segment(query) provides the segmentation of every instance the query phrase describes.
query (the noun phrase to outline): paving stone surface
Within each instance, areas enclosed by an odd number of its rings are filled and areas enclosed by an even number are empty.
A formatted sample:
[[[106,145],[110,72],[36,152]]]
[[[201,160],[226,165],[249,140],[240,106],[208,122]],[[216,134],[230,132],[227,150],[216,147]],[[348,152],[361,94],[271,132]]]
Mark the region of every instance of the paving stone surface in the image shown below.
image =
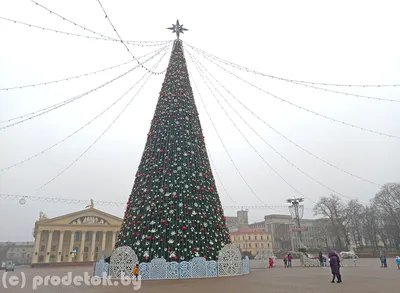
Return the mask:
[[[245,276],[203,279],[177,280],[151,280],[143,281],[139,284],[126,286],[120,283],[116,285],[101,285],[86,284],[82,280],[82,285],[72,284],[67,286],[61,285],[55,286],[51,284],[38,284],[37,289],[33,288],[32,284],[46,277],[49,283],[51,277],[67,278],[69,273],[71,282],[74,277],[92,276],[92,268],[86,267],[42,268],[34,269],[25,267],[16,269],[15,272],[8,272],[0,271],[0,293],[75,293],[79,292],[88,293],[121,293],[137,291],[147,293],[229,293],[258,293],[262,292],[285,293],[329,292],[342,293],[375,292],[400,293],[400,271],[396,267],[394,259],[388,259],[389,268],[380,268],[379,259],[361,259],[358,263],[358,267],[349,266],[341,268],[343,283],[339,284],[330,283],[331,279],[330,268],[311,267],[305,268],[296,266],[288,269],[283,268],[278,259],[276,268],[270,269],[252,269],[251,273]],[[24,278],[26,284],[22,284]],[[14,281],[14,287],[10,282]]]

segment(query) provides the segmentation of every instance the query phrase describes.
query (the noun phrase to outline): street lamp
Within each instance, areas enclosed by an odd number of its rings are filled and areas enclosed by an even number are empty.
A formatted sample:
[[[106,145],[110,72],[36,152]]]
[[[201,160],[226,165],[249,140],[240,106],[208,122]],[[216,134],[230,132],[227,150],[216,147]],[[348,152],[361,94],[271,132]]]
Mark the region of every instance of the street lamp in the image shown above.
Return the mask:
[[[291,199],[287,199],[287,203],[290,203],[289,209],[292,219],[296,220],[297,227],[297,231],[299,236],[300,244],[301,248],[303,248],[303,244],[301,232],[301,228],[300,221],[303,217],[304,210],[304,206],[299,204],[304,201],[304,198],[293,198]]]

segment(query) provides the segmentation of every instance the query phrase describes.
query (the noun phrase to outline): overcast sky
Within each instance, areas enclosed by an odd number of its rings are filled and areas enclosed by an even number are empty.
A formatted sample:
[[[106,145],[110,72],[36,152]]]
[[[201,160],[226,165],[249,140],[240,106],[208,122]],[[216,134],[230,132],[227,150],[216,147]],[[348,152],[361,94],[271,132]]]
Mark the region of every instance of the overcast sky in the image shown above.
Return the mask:
[[[189,30],[181,37],[185,42],[220,57],[271,75],[309,81],[356,84],[400,84],[400,43],[397,38],[400,21],[395,1],[196,1],[120,1],[102,0],[102,4],[121,37],[126,40],[173,40],[175,35],[165,29],[178,19]],[[96,139],[115,118],[139,87],[135,89],[105,114],[83,130],[51,150],[21,165],[0,173],[0,193],[63,198],[126,202],[132,186],[164,76],[152,76],[130,106],[102,138],[73,166],[45,187],[35,191],[70,164]],[[399,181],[400,165],[400,140],[363,131],[331,121],[299,109],[265,94],[223,71],[194,52],[189,50],[232,94],[267,123],[305,149],[347,171],[380,184]],[[45,82],[95,71],[130,60],[131,56],[121,43],[68,36],[11,23],[0,19],[0,88]],[[216,168],[229,195],[222,188],[217,179],[217,185],[223,205],[284,205],[287,198],[300,196],[269,168],[236,129],[207,88],[186,53],[189,69],[217,129],[237,167],[260,200],[249,189],[233,166],[212,126],[197,92],[194,92],[206,141]],[[146,71],[140,69],[79,100],[39,117],[0,131],[0,170],[44,150],[67,136],[96,116],[117,99],[142,77]],[[335,119],[377,131],[400,136],[400,103],[377,101],[319,91],[228,68],[244,79],[286,100]],[[367,201],[378,191],[379,187],[343,173],[317,160],[281,137],[250,114],[220,88],[227,100],[260,136],[293,164],[326,186],[349,197]],[[106,72],[52,85],[0,92],[0,121],[42,109],[90,90],[114,78],[134,66],[133,62]],[[32,227],[42,209],[50,218],[83,209],[85,204],[40,203],[29,201],[23,206],[16,201],[0,200],[0,241],[32,240]],[[313,201],[332,192],[301,173],[268,146],[222,101],[227,112],[259,154],[288,182],[307,197],[305,206],[312,209]],[[44,6],[88,28],[112,37],[116,37],[97,1],[81,1],[37,0]],[[80,34],[93,35],[57,17],[28,0],[7,0],[0,2],[0,16],[36,25]],[[400,88],[338,88],[333,89],[366,95],[400,100]],[[249,211],[250,222],[262,220],[263,215],[276,212],[262,209]],[[135,56],[141,56],[157,48],[128,46]],[[103,210],[122,217],[125,207],[96,206]],[[169,51],[158,69],[165,70],[169,57]],[[235,215],[235,209],[226,209],[225,215]],[[153,65],[161,55],[148,64]]]

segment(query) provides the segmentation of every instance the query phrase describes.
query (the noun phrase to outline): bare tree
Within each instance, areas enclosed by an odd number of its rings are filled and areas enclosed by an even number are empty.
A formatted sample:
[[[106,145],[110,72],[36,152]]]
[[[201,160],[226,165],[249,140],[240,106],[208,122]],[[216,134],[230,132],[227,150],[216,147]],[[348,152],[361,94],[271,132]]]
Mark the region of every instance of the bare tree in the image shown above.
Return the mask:
[[[330,220],[331,231],[321,226],[320,231],[321,237],[328,241],[327,232],[336,239],[339,249],[348,248],[352,241],[357,247],[370,246],[376,251],[382,245],[387,249],[395,248],[400,249],[400,183],[386,183],[374,197],[369,204],[363,205],[357,200],[352,200],[345,204],[335,194],[328,197],[321,197],[314,208],[315,215],[322,215]]]
[[[340,198],[336,195],[332,195],[328,197],[321,197],[315,206],[313,210],[315,215],[322,215],[330,219],[335,237],[339,246],[340,250],[348,249],[350,245],[350,239],[347,226],[349,220],[348,211],[343,203]]]

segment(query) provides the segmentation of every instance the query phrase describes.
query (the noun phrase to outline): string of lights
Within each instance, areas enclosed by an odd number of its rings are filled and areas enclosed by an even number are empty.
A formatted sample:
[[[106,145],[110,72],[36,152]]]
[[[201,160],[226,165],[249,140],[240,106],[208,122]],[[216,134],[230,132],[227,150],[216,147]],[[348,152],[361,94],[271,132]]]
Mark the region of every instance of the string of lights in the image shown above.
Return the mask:
[[[56,16],[69,23],[84,30],[94,34],[101,38],[110,40],[118,42],[128,43],[130,44],[155,43],[159,43],[172,42],[171,40],[157,41],[127,41],[120,39],[119,40],[108,36],[97,32],[81,25],[59,14],[52,10],[37,2],[33,0],[30,0],[38,6],[46,10],[51,14]]]
[[[384,101],[391,102],[400,103],[400,100],[398,100],[376,97],[363,95],[345,92],[329,89],[316,86],[305,83],[302,83],[290,80],[289,80],[277,78],[276,79],[297,85],[303,86],[305,87],[323,91],[328,92],[332,92],[338,94],[349,96],[351,96],[373,100]],[[208,57],[226,65],[228,65],[237,69],[248,72],[250,71],[238,67],[234,64],[213,55],[209,53],[207,53],[197,48],[191,48],[200,54],[204,54],[208,56]],[[271,77],[272,79],[272,76],[263,74],[263,76]],[[262,74],[257,74],[260,75]]]
[[[99,118],[120,101],[128,94],[130,90],[138,84],[143,78],[138,81],[132,87],[101,112],[85,124],[64,138],[56,143],[36,154],[18,162],[11,165],[2,169],[0,169],[0,172],[2,172],[13,168],[17,166],[27,162],[45,153],[50,150],[59,145],[79,132],[96,120]]]
[[[199,74],[208,88],[212,95],[219,105],[236,129],[242,136],[247,143],[268,167],[268,168],[280,178],[292,189],[303,197],[315,203],[316,202],[306,196],[289,182],[274,168],[267,162],[264,158],[250,142],[234,121],[232,119],[218,99],[215,95],[211,88],[209,87],[208,82],[211,84],[221,97],[222,97],[226,100],[210,80],[205,76],[204,72],[196,61],[198,61],[189,53],[188,53]],[[258,136],[258,133],[249,125],[247,123],[236,111],[236,110],[231,107],[240,118],[245,121],[246,125],[248,125]],[[275,149],[267,143],[274,151]],[[263,138],[260,136],[261,140]],[[208,81],[207,83],[206,78]],[[265,140],[262,141],[266,142]],[[279,152],[276,153],[280,154]]]
[[[267,141],[247,122],[226,99],[219,91],[209,78],[203,73],[204,75],[212,86],[213,86],[215,90],[224,100],[228,105],[238,116],[264,143],[289,164],[297,170],[318,184],[327,189],[335,194],[339,195],[348,199],[351,200],[353,199],[347,196],[328,186],[318,180],[301,169],[283,155]],[[247,139],[243,133],[239,129],[234,122],[222,105],[215,96],[214,97],[225,113],[238,130],[249,144],[256,152],[263,161],[266,162],[269,167],[283,180],[293,188],[276,170],[274,170],[256,150]],[[197,64],[205,70],[211,76],[215,79],[209,72],[197,59],[193,57]],[[223,87],[228,93],[232,95],[225,87]],[[306,198],[315,203],[316,202],[309,198]],[[298,189],[294,189],[295,191]]]
[[[309,88],[310,88],[327,92],[330,92],[343,95],[349,96],[353,96],[355,97],[368,99],[372,100],[385,101],[389,102],[400,103],[400,100],[398,100],[383,98],[376,97],[363,95],[350,93],[324,88],[308,84],[291,81],[287,81],[291,83]]]
[[[237,172],[252,194],[265,206],[267,206],[255,192],[251,187],[240,171],[226,147],[215,125],[208,111],[204,101],[197,86],[197,84],[193,78],[189,68],[188,67],[189,75],[189,76],[191,80],[194,85],[200,99],[207,115],[219,139],[219,140],[231,162]],[[272,210],[276,211],[272,206],[271,209]]]
[[[107,14],[100,0],[97,0],[99,4],[105,15],[105,17],[108,21],[119,39],[126,49],[135,60],[145,69],[152,74],[163,74],[166,70],[166,69],[160,72],[155,72],[149,69],[141,63],[140,62],[134,55],[123,41],[120,35],[113,24],[111,20]]]
[[[61,107],[78,100],[88,95],[93,92],[98,90],[115,81],[121,78],[136,69],[142,66],[138,64],[134,67],[130,69],[122,74],[98,86],[97,87],[77,96],[56,104],[24,115],[9,119],[6,121],[12,121],[17,119],[24,118],[22,120],[9,124],[0,128],[0,130],[8,128],[19,124],[35,118],[50,112]],[[145,61],[146,62],[150,61],[166,49],[168,46],[163,47],[165,48],[158,49],[156,53]],[[31,115],[31,117],[26,117]]]
[[[268,127],[289,142],[308,154],[321,161],[329,166],[334,168],[351,176],[361,180],[380,187],[384,186],[380,184],[365,178],[359,176],[343,169],[325,160],[304,148],[280,132],[269,124],[250,109],[238,99],[222,84],[203,66],[203,67],[208,74],[231,96],[251,114]],[[196,60],[201,64],[197,59]]]
[[[340,84],[336,83],[316,82],[304,81],[300,80],[284,78],[271,75],[260,72],[234,63],[221,58],[204,51],[189,44],[186,41],[185,44],[194,50],[200,53],[200,52],[207,55],[212,56],[220,61],[220,62],[235,68],[252,73],[259,75],[264,76],[275,79],[289,82],[300,83],[315,85],[329,86],[342,87],[399,87],[400,84]],[[388,99],[383,99],[386,100]]]
[[[33,0],[30,0],[38,6],[46,10],[51,14],[63,19],[63,20],[72,24],[84,30],[99,36],[103,38],[109,39],[113,39],[112,38],[97,32],[83,26],[73,21],[72,21],[65,17],[53,11],[41,4]]]
[[[95,71],[94,71],[87,73],[66,78],[50,81],[39,83],[20,86],[17,86],[5,88],[0,88],[1,91],[5,91],[17,89],[22,89],[31,87],[35,87],[57,83],[73,80],[83,77],[87,77],[88,76],[93,75],[117,68],[130,63],[134,61],[135,60],[131,60],[112,66]],[[140,59],[152,54],[157,51],[167,47],[168,46],[164,46],[164,47],[151,52],[145,55],[138,57]],[[0,122],[1,123],[5,121]]]
[[[223,183],[216,168],[214,163],[213,162],[211,154],[206,144],[206,149],[208,156],[210,160],[211,167],[212,167],[221,186],[225,193],[228,197],[233,203],[237,203],[230,195],[227,191],[224,184]]]
[[[23,205],[27,203],[27,201],[37,202],[52,203],[72,204],[76,204],[89,205],[91,200],[77,199],[61,198],[38,196],[31,196],[8,194],[0,193],[0,200],[12,200],[19,201],[20,204]],[[272,206],[264,206],[237,205],[233,206],[223,206],[224,209],[246,210],[253,209],[270,209]],[[126,207],[126,202],[106,201],[95,200],[94,202],[96,206]],[[273,206],[275,210],[287,211],[289,206]],[[313,210],[310,208],[304,208],[307,210]]]
[[[110,38],[106,38],[91,36],[84,35],[58,30],[53,29],[40,26],[20,21],[15,20],[0,16],[0,19],[11,22],[15,24],[18,24],[33,28],[39,29],[43,31],[52,32],[59,34],[78,37],[89,39],[102,40],[107,41],[120,42],[119,40]],[[161,46],[172,42],[172,40],[167,40],[163,41],[154,41],[154,43],[151,42],[153,41],[149,41],[148,40],[149,44],[145,43],[146,41],[124,41],[124,43],[131,45],[144,47],[155,46]]]
[[[248,81],[233,73],[227,69],[221,66],[206,55],[200,54],[201,56],[230,74],[241,80],[256,89],[272,97],[285,103],[307,112],[326,119],[334,122],[364,131],[372,133],[391,138],[400,139],[400,136],[389,134],[374,130],[366,128],[353,124],[333,118],[328,116],[309,109],[296,104],[278,96],[267,91],[259,87]]]
[[[139,82],[143,79],[148,75],[143,84],[141,86],[138,90],[133,96],[130,100],[116,117],[107,127],[94,141],[86,150],[82,153],[70,164],[55,176],[51,179],[39,187],[36,191],[38,191],[42,189],[46,186],[48,185],[59,177],[69,169],[77,162],[96,144],[106,133],[126,110],[147,82],[148,80],[151,76],[151,74],[147,75],[150,72],[146,72],[144,76],[139,80]],[[163,59],[167,53],[169,51],[165,51],[165,52],[155,65],[151,68],[153,69],[157,68],[157,67]],[[128,90],[128,92],[133,88],[132,86],[132,88]]]

